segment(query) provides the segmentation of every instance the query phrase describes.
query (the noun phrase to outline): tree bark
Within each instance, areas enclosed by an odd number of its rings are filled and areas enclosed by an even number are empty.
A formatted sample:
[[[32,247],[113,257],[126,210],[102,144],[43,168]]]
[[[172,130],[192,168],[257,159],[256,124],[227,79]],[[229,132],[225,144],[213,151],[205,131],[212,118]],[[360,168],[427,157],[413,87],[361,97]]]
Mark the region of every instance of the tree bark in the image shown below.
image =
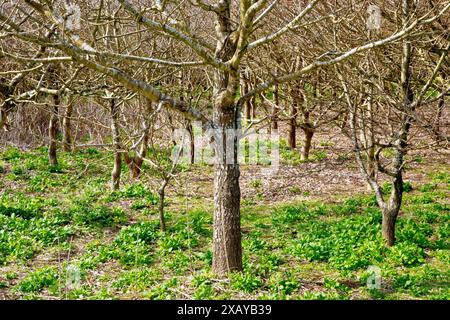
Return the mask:
[[[73,104],[69,103],[67,106],[66,112],[63,121],[63,145],[64,151],[69,152],[72,150],[72,132],[71,121],[73,110]]]
[[[10,126],[8,122],[8,116],[10,112],[14,109],[15,105],[10,101],[6,101],[3,106],[0,107],[0,129],[4,128],[3,129],[4,131],[8,131],[10,130]],[[7,95],[5,95],[5,100],[7,97]]]
[[[304,133],[304,139],[301,151],[301,160],[305,161],[309,159],[310,151],[312,143],[312,139],[314,134],[314,130],[311,124],[308,123],[304,125],[303,124],[302,129]]]
[[[112,182],[112,190],[119,190],[120,186],[121,168],[121,153],[119,152],[115,152],[114,157],[114,166],[111,174]]]
[[[395,226],[398,215],[402,204],[403,188],[403,180],[402,171],[399,171],[392,185],[392,189],[390,197],[387,205],[383,208],[382,213],[383,213],[382,220],[382,235],[385,240],[387,246],[393,246],[395,242]]]
[[[0,107],[0,129],[2,129],[2,127],[5,131],[9,131],[8,130],[7,113],[6,112],[3,108]]]
[[[434,135],[434,141],[438,143],[445,139],[443,136],[441,132],[441,123],[443,112],[445,108],[446,104],[445,103],[445,96],[443,95],[439,100],[437,107],[436,118],[435,116],[434,124],[432,127],[432,131]],[[445,81],[446,75],[447,74],[443,73],[442,72],[442,77]]]
[[[236,124],[236,113],[234,109],[218,109],[215,113],[215,122],[220,124],[220,128],[216,130],[215,137],[215,149],[216,157],[214,187],[214,197],[215,207],[214,211],[213,242],[213,269],[216,274],[223,276],[232,271],[238,271],[242,270],[242,256],[241,239],[240,216],[240,187],[239,183],[240,171],[237,155],[239,138],[236,134],[235,128]]]
[[[252,113],[252,106],[251,99],[248,99],[244,104],[244,113],[245,121],[248,125],[251,122],[253,114]],[[247,81],[247,79],[241,79],[241,96],[243,96],[249,92],[249,85]]]
[[[377,176],[376,164],[375,153],[375,147],[373,144],[367,151],[368,160],[367,165],[367,169],[369,177],[373,180],[376,180]],[[369,191],[371,190],[371,186],[370,183],[367,183],[367,190]]]
[[[189,148],[190,153],[189,155],[190,159],[190,163],[192,166],[195,162],[195,139],[194,130],[191,121],[188,121],[187,124],[186,128],[188,133],[189,133],[190,145],[190,150]]]
[[[223,110],[215,115],[217,122],[221,124],[221,128],[217,130],[215,137],[220,140],[215,142],[216,150],[216,163],[214,185],[214,197],[215,203],[213,244],[214,242],[213,255],[213,270],[219,275],[224,275],[231,271],[238,271],[242,270],[242,254],[241,241],[240,218],[240,190],[239,179],[240,173],[239,164],[237,161],[238,137],[234,136],[234,131],[230,134],[229,128],[234,130],[236,121],[235,117],[235,113],[232,108],[231,110]]]
[[[165,180],[164,181],[159,190],[158,191],[159,198],[158,211],[159,211],[160,227],[161,231],[164,232],[166,231],[166,226],[164,212],[165,191],[168,181],[166,180]]]
[[[390,209],[385,209],[384,211],[383,209],[382,222],[382,235],[384,239],[387,246],[393,246],[395,242],[395,226],[398,213],[398,210],[397,212],[389,210]]]
[[[291,150],[296,148],[296,139],[297,111],[297,107],[295,103],[293,103],[292,106],[290,117],[288,124],[288,131],[287,133],[288,137],[287,138],[288,146]]]
[[[113,169],[111,175],[111,186],[112,190],[118,190],[120,186],[121,170],[122,157],[121,150],[121,145],[119,128],[118,124],[119,112],[119,106],[115,104],[115,99],[111,99],[110,102],[111,126],[112,135],[114,152],[114,164]]]
[[[363,117],[367,123],[363,122],[364,140],[364,146],[366,150],[368,160],[368,164],[367,168],[369,176],[372,180],[376,180],[376,173],[375,144],[374,120],[373,97],[373,87],[374,86],[370,85],[368,101],[366,110],[363,110],[363,114],[366,113],[366,117]],[[368,182],[367,186],[367,190],[372,190],[370,185]]]
[[[279,106],[280,101],[279,96],[279,89],[278,85],[275,85],[274,88],[274,99],[275,107],[274,105],[272,109],[271,122],[271,129],[274,130],[278,130],[278,110],[275,106]]]
[[[57,135],[58,129],[57,130],[58,115],[58,108],[60,103],[60,99],[59,95],[53,95],[53,104],[49,122],[49,128],[48,130],[49,138],[48,157],[50,166],[55,166],[58,164],[57,157]]]
[[[252,122],[255,118],[256,120],[256,108],[257,102],[256,95],[253,95],[250,100],[251,116],[251,117]],[[263,100],[262,96],[259,92],[258,96],[261,102]]]
[[[220,164],[216,166],[215,185],[215,204],[214,227],[214,240],[213,269],[218,275],[223,275],[231,271],[238,271],[242,270],[242,255],[241,240],[240,217],[240,198],[239,177],[240,173],[238,165]]]

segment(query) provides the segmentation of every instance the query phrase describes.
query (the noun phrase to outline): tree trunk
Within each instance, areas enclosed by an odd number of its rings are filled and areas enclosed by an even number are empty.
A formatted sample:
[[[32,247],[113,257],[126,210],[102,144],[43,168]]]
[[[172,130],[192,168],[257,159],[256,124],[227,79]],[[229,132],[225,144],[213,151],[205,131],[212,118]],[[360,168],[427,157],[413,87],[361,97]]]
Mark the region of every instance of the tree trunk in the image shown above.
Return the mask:
[[[2,128],[6,131],[8,131],[7,114],[5,110],[1,107],[0,108],[0,129],[2,129]]]
[[[111,184],[112,190],[118,190],[120,186],[121,170],[122,157],[121,150],[120,134],[118,125],[119,111],[119,106],[115,104],[115,99],[111,99],[110,102],[111,126],[113,143],[114,153],[114,166],[111,175]]]
[[[251,115],[251,119],[252,121],[256,119],[256,110],[257,100],[255,95],[253,95],[250,100]],[[258,94],[259,100],[262,101],[263,101],[262,95],[260,94]]]
[[[279,89],[278,85],[275,85],[274,90],[274,99],[275,107],[274,105],[272,109],[271,122],[271,129],[274,130],[278,130],[278,110],[275,106],[279,106],[280,101],[279,96]]]
[[[403,172],[399,171],[393,183],[392,188],[391,194],[388,202],[385,208],[383,208],[382,227],[382,234],[387,246],[393,246],[395,241],[395,225],[397,218],[399,212],[401,207],[402,202],[403,190],[403,180],[402,173]]]
[[[49,133],[49,138],[48,157],[50,166],[55,166],[58,164],[57,157],[57,132],[58,112],[58,108],[60,101],[59,95],[53,95],[53,102],[52,111],[50,117],[48,135]]]
[[[112,186],[112,190],[119,190],[120,186],[121,168],[121,153],[119,152],[115,152],[114,157],[114,166],[111,174],[112,182],[111,180]]]
[[[248,124],[251,122],[252,118],[252,104],[250,99],[249,99],[245,101],[244,106],[244,116],[246,124]],[[241,79],[241,96],[243,96],[249,92],[249,85],[246,79]]]
[[[219,275],[224,275],[232,271],[238,271],[242,270],[242,255],[241,240],[240,217],[240,193],[239,178],[240,172],[238,164],[217,164],[214,185],[215,192],[214,197],[215,204],[214,219],[213,250],[213,270]]]
[[[192,166],[195,162],[195,141],[194,130],[191,122],[189,120],[186,127],[186,128],[189,135],[190,148],[189,149],[190,154],[189,155],[190,159],[190,163]]]
[[[67,106],[66,112],[63,121],[63,145],[64,151],[68,152],[72,150],[72,136],[71,119],[73,111],[73,104],[69,103]]]
[[[374,144],[368,148],[367,153],[368,158],[367,167],[368,174],[371,180],[376,180],[377,172],[376,167],[375,150],[375,146]],[[368,191],[372,190],[370,183],[367,183],[367,187],[366,185]]]
[[[159,210],[160,228],[163,233],[164,232],[166,231],[166,226],[164,212],[165,191],[165,189],[166,185],[167,186],[168,181],[166,180],[165,179],[162,185],[158,191],[159,197],[158,212]]]
[[[301,160],[307,161],[309,158],[312,140],[314,134],[314,130],[311,124],[307,124],[301,127],[304,133],[304,140],[301,151]]]
[[[395,242],[395,228],[396,220],[398,213],[398,211],[386,209],[384,211],[383,209],[382,222],[382,235],[384,239],[387,246],[393,246]]]
[[[139,177],[141,173],[141,168],[143,163],[143,159],[138,156],[138,155],[131,157],[127,154],[125,154],[125,161],[129,169],[130,174],[130,178],[134,180],[139,178]]]
[[[213,259],[213,272],[219,276],[223,276],[232,271],[242,271],[242,263],[241,233],[240,224],[240,193],[239,178],[240,172],[238,158],[239,135],[241,127],[240,111],[235,103],[235,97],[240,81],[239,68],[235,70],[227,71],[216,70],[214,76],[214,104],[213,119],[215,124],[214,133],[215,157],[214,200]],[[228,0],[225,9],[216,15],[216,33],[218,39],[215,54],[215,58],[223,62],[229,61],[233,57],[237,47],[238,35],[232,31],[234,27],[231,16],[231,6]],[[240,2],[244,6],[250,3]]]
[[[12,95],[14,91],[15,85],[13,87],[5,85],[4,85],[0,83],[0,95],[1,101],[3,100],[3,104],[0,108],[0,129],[4,128],[2,129],[5,131],[9,131],[10,127],[8,121],[8,116],[11,111],[15,108],[15,104],[11,101],[4,101],[10,97],[10,95]]]
[[[136,162],[138,171],[136,173],[134,177],[137,178],[140,176],[142,169],[142,165],[145,157],[147,157],[148,147],[150,135],[150,125],[148,125],[148,129],[144,134],[143,140],[142,141],[141,146]]]
[[[373,104],[373,87],[371,84],[370,87],[369,94],[366,112],[367,124],[365,122],[363,126],[365,134],[364,141],[364,146],[367,150],[368,165],[367,169],[369,175],[372,180],[376,180],[376,173],[375,144],[374,119],[374,112],[375,112]],[[367,186],[367,190],[372,190],[370,185],[368,182]]]
[[[438,143],[442,141],[443,140],[443,136],[441,132],[441,123],[443,112],[445,108],[445,96],[443,95],[439,100],[437,107],[436,117],[435,118],[434,122],[434,126],[432,126],[432,131],[434,135],[434,141]],[[442,76],[445,80],[445,73],[444,72]]]
[[[248,99],[245,103],[245,119],[247,124],[251,122],[252,118],[252,110],[251,105],[249,100]]]
[[[296,129],[297,111],[297,107],[294,102],[292,105],[291,113],[288,125],[288,136],[287,138],[288,146],[291,150],[296,148]]]
[[[240,122],[236,118],[237,114],[234,109],[226,108],[216,108],[215,113],[215,122],[219,124],[220,128],[216,130],[215,137],[216,160],[214,186],[214,200],[215,206],[214,210],[213,243],[213,270],[218,276],[223,276],[230,272],[242,270],[242,254],[240,220],[240,188],[239,181],[240,171],[237,157],[239,140],[236,134],[236,124]]]

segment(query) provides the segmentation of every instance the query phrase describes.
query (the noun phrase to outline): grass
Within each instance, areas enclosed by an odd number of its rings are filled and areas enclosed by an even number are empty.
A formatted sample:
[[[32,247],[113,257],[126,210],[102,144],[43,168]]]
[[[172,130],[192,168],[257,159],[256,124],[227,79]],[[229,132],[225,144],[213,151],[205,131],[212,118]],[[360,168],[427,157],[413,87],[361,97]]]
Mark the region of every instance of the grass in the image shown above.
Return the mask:
[[[356,194],[348,199],[320,201],[315,200],[267,205],[257,205],[251,202],[243,203],[242,216],[244,272],[231,274],[229,280],[217,279],[211,272],[212,216],[210,206],[196,198],[197,208],[180,206],[178,198],[168,199],[167,222],[168,232],[160,232],[156,213],[157,198],[145,177],[139,182],[124,184],[120,191],[111,192],[107,190],[110,156],[92,148],[72,154],[60,153],[60,167],[49,169],[44,148],[26,152],[11,148],[0,154],[2,162],[0,204],[0,296],[28,299],[48,298],[73,299],[114,299],[121,298],[166,299],[402,299],[450,299],[450,207],[447,200],[450,180],[446,172],[430,172],[426,182],[417,186],[414,182],[405,182],[404,204],[397,226],[397,245],[386,249],[381,238],[381,215],[372,196]],[[374,276],[373,270],[378,270],[382,286],[372,289],[366,285]],[[67,279],[74,271],[79,277],[77,285],[67,289]],[[255,190],[262,188],[262,180],[253,180],[249,185]],[[84,175],[77,176],[87,162],[92,163]],[[303,190],[291,188],[290,193],[297,194]],[[390,192],[387,184],[382,192]]]

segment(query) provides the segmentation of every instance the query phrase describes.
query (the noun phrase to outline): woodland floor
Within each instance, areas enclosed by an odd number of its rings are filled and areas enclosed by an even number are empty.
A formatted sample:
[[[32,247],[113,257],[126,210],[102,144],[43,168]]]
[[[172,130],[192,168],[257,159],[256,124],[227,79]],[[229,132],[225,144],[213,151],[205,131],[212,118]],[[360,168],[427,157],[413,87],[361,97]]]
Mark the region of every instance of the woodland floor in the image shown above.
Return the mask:
[[[168,232],[160,233],[156,210],[157,197],[150,191],[156,187],[157,179],[151,173],[142,176],[139,181],[130,181],[125,166],[122,189],[112,193],[108,187],[111,158],[109,153],[94,149],[59,154],[59,167],[48,167],[45,147],[24,152],[10,147],[0,152],[0,299],[283,299],[450,299],[450,293],[450,180],[448,154],[424,152],[411,155],[406,174],[404,205],[397,226],[397,244],[392,248],[385,248],[381,236],[381,214],[362,180],[350,154],[332,152],[338,148],[333,138],[321,143],[319,138],[310,162],[299,162],[298,152],[281,149],[283,161],[277,173],[270,176],[262,175],[261,166],[243,166],[241,175],[244,272],[231,275],[229,279],[217,279],[211,272],[212,189],[213,167],[205,165],[198,165],[181,174],[169,189],[166,209]],[[381,287],[368,288],[369,268],[381,271]]]

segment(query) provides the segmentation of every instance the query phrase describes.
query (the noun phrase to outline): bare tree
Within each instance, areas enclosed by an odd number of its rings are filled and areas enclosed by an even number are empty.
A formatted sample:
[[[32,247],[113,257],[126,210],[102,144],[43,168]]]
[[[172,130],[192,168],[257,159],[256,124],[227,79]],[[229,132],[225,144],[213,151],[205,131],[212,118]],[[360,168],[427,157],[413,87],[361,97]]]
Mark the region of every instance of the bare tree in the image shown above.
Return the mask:
[[[264,47],[283,44],[288,51],[298,50],[282,40],[303,28],[342,13],[341,4],[351,6],[352,2],[337,3],[335,8],[325,1],[312,0],[297,7],[292,17],[286,14],[292,2],[260,0],[256,1],[244,0],[237,1],[223,0],[212,1],[195,0],[178,3],[170,1],[137,3],[133,1],[121,0],[110,2],[101,1],[84,9],[87,15],[91,14],[93,23],[83,24],[80,31],[70,28],[68,22],[69,16],[54,3],[24,0],[25,5],[21,3],[12,4],[12,15],[0,13],[1,31],[21,42],[42,47],[50,47],[61,56],[49,56],[40,63],[69,61],[109,78],[116,83],[166,109],[176,111],[187,119],[202,122],[205,129],[213,129],[215,152],[213,262],[213,269],[219,276],[242,269],[242,257],[240,219],[240,190],[239,181],[240,171],[237,153],[239,149],[239,132],[241,128],[241,110],[246,102],[276,85],[299,80],[312,71],[342,62],[367,50],[383,46],[401,40],[418,29],[433,22],[448,11],[450,4],[441,5],[437,13],[431,12],[410,19],[390,35],[369,41],[361,40],[354,47],[344,48],[330,55],[333,47],[324,49],[330,42],[326,37],[316,37],[315,42],[322,40],[323,44],[305,54],[304,63],[298,70],[281,74],[266,73],[261,83],[255,85],[242,96],[237,95],[241,80],[241,72],[251,59]],[[164,67],[168,74],[179,68],[207,67],[213,89],[212,99],[209,103],[212,108],[212,115],[168,94],[166,89],[159,86],[161,80],[147,81],[144,70],[149,64],[159,71]],[[149,35],[159,38],[156,46],[173,48],[170,54],[163,54],[168,50],[155,51],[145,50],[143,45]],[[55,32],[48,38],[42,33],[55,27]],[[98,32],[102,28],[113,30],[111,34]],[[279,22],[280,18],[288,17],[287,21]],[[332,24],[340,24],[339,20],[332,20]],[[200,19],[189,19],[197,14]],[[324,18],[322,11],[329,12]],[[37,25],[38,29],[30,26]]]

